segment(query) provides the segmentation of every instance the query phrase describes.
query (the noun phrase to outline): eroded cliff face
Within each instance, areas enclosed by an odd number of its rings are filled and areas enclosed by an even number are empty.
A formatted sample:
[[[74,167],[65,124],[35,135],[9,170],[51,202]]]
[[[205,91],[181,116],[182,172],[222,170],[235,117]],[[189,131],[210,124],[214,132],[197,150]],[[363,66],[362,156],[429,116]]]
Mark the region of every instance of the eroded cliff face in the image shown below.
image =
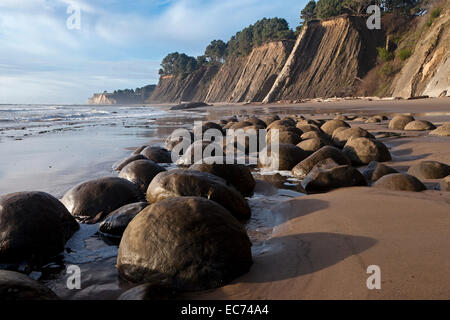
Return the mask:
[[[376,47],[384,43],[384,36],[381,31],[368,29],[364,18],[349,16],[343,16],[327,21],[312,21],[304,27],[283,69],[277,78],[271,90],[265,98],[263,102],[271,102],[279,100],[293,100],[306,98],[342,96],[348,96],[352,94],[355,87],[355,83],[369,71],[376,63],[377,52]]]
[[[88,104],[93,104],[108,105],[112,105],[117,104],[117,101],[115,99],[111,98],[110,94],[106,93],[101,93],[103,94],[95,94],[90,98],[88,100]]]
[[[442,13],[426,31],[422,32],[422,36],[415,48],[412,55],[402,69],[400,73],[393,82],[393,96],[407,98],[427,95],[431,97],[450,96],[450,15],[449,4],[448,2]]]

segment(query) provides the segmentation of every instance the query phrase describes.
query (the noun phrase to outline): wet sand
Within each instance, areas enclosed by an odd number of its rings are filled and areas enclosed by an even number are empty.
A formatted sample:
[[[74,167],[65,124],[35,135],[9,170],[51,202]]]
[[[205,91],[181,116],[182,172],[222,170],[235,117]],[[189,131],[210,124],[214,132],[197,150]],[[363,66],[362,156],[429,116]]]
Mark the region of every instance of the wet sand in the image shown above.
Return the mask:
[[[341,189],[327,194],[308,196],[299,193],[295,181],[281,175],[260,177],[255,171],[258,181],[255,196],[249,200],[253,216],[247,227],[253,246],[254,264],[249,273],[225,287],[205,292],[183,295],[182,298],[211,299],[350,299],[450,298],[450,230],[450,193],[430,190],[422,193],[389,192],[368,188]],[[337,113],[360,115],[411,113],[418,119],[429,120],[436,124],[450,120],[450,98],[405,101],[349,101],[287,105],[234,105],[218,104],[213,107],[191,110],[182,119],[169,116],[152,121],[152,127],[130,135],[130,131],[115,128],[90,148],[83,146],[89,139],[89,132],[85,132],[82,144],[78,134],[69,133],[69,138],[84,151],[60,152],[57,160],[48,155],[39,155],[39,143],[34,147],[31,158],[41,162],[41,166],[31,167],[20,176],[20,183],[13,184],[15,191],[20,188],[48,191],[60,198],[70,186],[95,177],[115,175],[110,166],[128,154],[139,145],[161,143],[177,127],[192,126],[195,119],[216,120],[232,115],[303,114],[308,118],[333,119]],[[67,245],[71,250],[65,253],[62,261],[56,261],[48,265],[42,273],[34,275],[64,299],[114,299],[133,285],[119,279],[115,267],[117,243],[110,243],[96,233],[96,225],[83,227]],[[388,121],[372,125],[349,120],[351,126],[360,126],[369,130],[390,148],[394,160],[388,163],[404,173],[414,162],[429,159],[450,164],[450,137],[430,137],[427,132],[398,132],[387,129]],[[75,292],[66,289],[64,267],[68,264],[79,264],[83,272],[83,289]],[[382,271],[382,291],[371,291],[366,288],[367,267],[372,264],[380,266]],[[10,164],[17,159],[22,166],[26,166],[23,159],[30,155],[30,148],[14,147],[15,153],[4,161]],[[39,137],[47,148],[60,148],[57,134]],[[47,165],[64,167],[64,171],[49,173],[51,168],[43,169]],[[432,190],[439,181],[425,181]],[[27,143],[32,138],[10,143]],[[2,193],[12,187],[3,184]],[[396,136],[386,137],[386,132],[394,132]],[[105,152],[95,153],[96,147]],[[113,137],[125,137],[116,141]],[[65,140],[65,145],[71,147],[70,143]],[[78,157],[70,160],[76,152]]]

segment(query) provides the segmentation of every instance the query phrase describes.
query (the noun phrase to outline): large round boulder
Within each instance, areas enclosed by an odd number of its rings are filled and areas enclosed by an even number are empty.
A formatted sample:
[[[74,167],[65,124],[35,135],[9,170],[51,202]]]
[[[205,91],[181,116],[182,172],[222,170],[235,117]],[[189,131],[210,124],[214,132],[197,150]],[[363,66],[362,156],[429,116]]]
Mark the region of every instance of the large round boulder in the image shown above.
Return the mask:
[[[398,115],[394,117],[393,118],[389,123],[389,129],[396,130],[404,130],[405,126],[409,123],[415,120],[414,117],[407,115]]]
[[[440,190],[446,192],[450,192],[450,175],[446,177],[441,181],[440,186]]]
[[[79,184],[68,191],[64,196],[62,201],[71,214],[81,219],[95,219],[95,222],[106,216],[113,211],[127,204],[133,203],[141,201],[144,197],[142,193],[136,185],[128,180],[116,177],[107,177],[88,181]]]
[[[267,126],[267,130],[276,129],[282,130],[286,128],[287,127],[295,127],[296,125],[296,121],[292,119],[285,119],[281,120],[277,120],[273,122],[269,125]]]
[[[311,139],[305,140],[297,144],[298,147],[305,151],[309,154],[311,154],[319,150],[323,147],[325,146],[325,145],[321,139],[317,138],[313,138]]]
[[[120,244],[117,261],[117,268],[121,277],[136,283],[166,283],[181,291],[205,290],[220,287],[249,271],[252,263],[251,243],[243,226],[223,207],[213,201],[197,197],[178,197],[167,199],[149,206],[133,219],[126,229]]]
[[[359,186],[367,186],[366,178],[356,169],[348,165],[343,165],[330,168],[317,166],[308,174],[302,182],[303,187],[307,193],[318,193],[327,192],[334,189],[341,188]]]
[[[408,171],[408,174],[412,175],[420,179],[440,179],[450,175],[450,166],[436,161],[422,161],[415,164],[410,167]]]
[[[147,202],[140,202],[126,205],[114,211],[107,216],[104,221],[101,222],[99,226],[99,231],[108,236],[117,237],[121,237],[126,228],[131,220],[140,212],[149,205]]]
[[[350,128],[344,129],[340,131],[336,130],[333,134],[332,138],[334,145],[342,149],[350,138],[356,138],[361,137],[375,139],[375,137],[370,133],[366,130],[363,129],[359,127],[352,127],[354,128]]]
[[[268,126],[275,121],[280,120],[280,117],[277,115],[270,115],[262,117],[262,119],[266,124]]]
[[[300,130],[294,127],[287,127],[290,129],[297,129],[301,133],[295,132],[292,130],[282,130],[278,132],[278,141],[275,143],[293,144],[295,145],[302,141],[301,134],[302,134]],[[274,137],[276,136],[272,137],[274,131],[272,130],[271,130],[267,133],[266,140],[269,144],[270,143],[272,138],[276,138]]]
[[[353,163],[357,165],[361,165],[368,164],[373,161],[384,162],[392,160],[390,153],[387,147],[382,143],[374,139],[364,138],[350,138],[345,145],[343,151],[350,159]]]
[[[80,228],[78,224],[60,201],[51,195],[43,192],[21,192],[4,195],[0,199],[0,262],[17,262],[33,258],[39,260],[40,258],[45,259],[63,252],[66,241]]]
[[[423,191],[427,189],[425,185],[419,180],[415,177],[408,174],[398,173],[386,175],[379,179],[373,186],[377,188],[392,190],[397,191],[404,191],[419,192]]]
[[[142,150],[141,154],[145,156],[146,158],[155,162],[156,163],[172,163],[171,152],[164,148],[157,146],[149,146]]]
[[[131,156],[119,161],[112,166],[113,170],[117,171],[121,171],[125,166],[134,161],[139,160],[144,160],[148,159],[144,156],[140,154],[134,154],[136,155],[131,155]]]
[[[9,301],[20,301],[43,300],[58,300],[57,295],[53,291],[36,281],[23,274],[16,272],[4,270],[0,270],[0,299],[2,302]]]
[[[409,122],[404,128],[405,131],[422,131],[433,130],[437,128],[431,123],[432,122],[422,120],[414,120],[416,121]]]
[[[169,198],[184,196],[204,197],[214,201],[226,208],[237,218],[241,220],[246,220],[250,218],[251,212],[247,202],[239,192],[234,187],[227,185],[226,180],[212,174],[205,172],[191,170],[175,169],[169,171],[163,172],[157,175],[150,184],[147,191],[147,200],[151,203],[155,203],[163,200]]]
[[[132,162],[124,167],[119,173],[119,177],[125,179],[134,183],[139,187],[142,193],[146,193],[148,186],[152,180],[157,174],[167,170],[154,162],[150,160],[138,160]]]
[[[340,150],[337,148],[329,146],[325,146],[320,149],[302,161],[297,164],[292,170],[292,174],[296,177],[302,179],[316,166],[319,162],[329,158],[333,159],[337,164],[342,165],[349,165],[350,161],[348,157]]]
[[[362,173],[366,179],[369,183],[378,181],[380,178],[384,176],[389,174],[398,173],[396,169],[375,161],[373,161],[369,163],[369,164],[363,171]]]
[[[210,164],[204,163],[200,163],[192,165],[189,169],[190,170],[205,172],[215,175],[224,179],[225,180],[240,192],[243,196],[248,197],[252,196],[256,184],[251,172],[249,168],[242,164],[227,164],[227,159],[223,158],[222,163],[216,163]]]
[[[264,150],[259,153],[258,166],[263,169],[278,170],[290,170],[298,163],[303,160],[308,156],[307,152],[292,144],[280,144],[278,145],[270,145]],[[277,147],[279,149],[276,151]]]
[[[439,136],[450,136],[450,123],[446,123],[434,130],[429,133],[430,135]]]
[[[185,152],[176,162],[177,165],[182,166],[189,166],[203,159],[205,154],[206,153],[211,154],[206,157],[214,156],[218,156],[215,151],[221,149],[223,154],[223,146],[221,146],[217,143],[205,140],[197,140],[188,147]],[[199,159],[194,158],[198,152]]]
[[[333,119],[335,120],[330,120],[325,122],[321,127],[321,130],[330,136],[332,136],[334,131],[338,128],[343,127],[350,128],[350,125],[344,121],[340,120],[337,120]]]
[[[194,140],[194,134],[185,130],[174,130],[168,137],[165,142],[164,147],[166,149],[170,151],[171,151],[178,145],[182,143],[187,143],[189,146]]]

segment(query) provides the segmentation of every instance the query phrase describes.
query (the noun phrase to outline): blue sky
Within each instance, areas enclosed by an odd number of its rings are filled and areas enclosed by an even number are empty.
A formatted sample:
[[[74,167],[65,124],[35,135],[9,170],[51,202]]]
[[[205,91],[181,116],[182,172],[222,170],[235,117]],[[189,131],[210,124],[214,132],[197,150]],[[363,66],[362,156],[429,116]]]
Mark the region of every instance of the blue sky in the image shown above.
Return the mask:
[[[293,29],[298,25],[299,12],[305,6],[306,0],[221,0],[137,0],[133,1],[111,0],[0,0],[0,103],[70,103],[84,103],[92,93],[123,88],[134,88],[157,82],[160,61],[167,53],[178,51],[194,56],[201,55],[210,41],[216,39],[228,40],[235,32],[264,17],[284,17]],[[70,5],[81,9],[80,30],[66,28],[66,22],[70,15],[66,12]]]

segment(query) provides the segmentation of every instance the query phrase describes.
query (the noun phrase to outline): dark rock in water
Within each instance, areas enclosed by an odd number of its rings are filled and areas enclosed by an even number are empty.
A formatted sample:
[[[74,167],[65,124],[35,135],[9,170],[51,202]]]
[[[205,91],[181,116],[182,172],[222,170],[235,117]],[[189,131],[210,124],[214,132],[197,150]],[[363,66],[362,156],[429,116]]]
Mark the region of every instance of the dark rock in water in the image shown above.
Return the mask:
[[[409,123],[415,120],[414,117],[406,115],[398,115],[394,117],[393,118],[390,122],[388,128],[394,130],[404,130],[405,126]]]
[[[143,160],[147,159],[146,157],[140,154],[136,154],[120,161],[113,165],[113,170],[117,171],[121,171],[125,166],[134,161],[139,160]]]
[[[392,190],[397,191],[404,191],[419,192],[423,191],[427,189],[423,183],[415,177],[408,174],[397,173],[393,174],[386,175],[379,179],[373,186],[377,188]]]
[[[156,301],[171,300],[175,298],[176,294],[175,290],[171,287],[166,285],[155,283],[147,283],[140,285],[128,290],[119,296],[118,300],[139,301]]]
[[[378,180],[382,177],[389,174],[397,173],[399,172],[395,169],[386,165],[379,163],[375,161],[373,161],[369,163],[369,164],[364,170],[362,173],[366,179],[369,183],[374,182]]]
[[[42,192],[21,192],[4,195],[0,199],[0,262],[20,262],[24,260],[33,259],[39,260],[48,258],[63,252],[66,241],[80,228],[78,224],[60,201],[49,194]]]
[[[450,175],[448,176],[441,181],[440,186],[440,190],[446,192],[450,192]]]
[[[308,153],[297,146],[292,144],[278,144],[278,152],[272,151],[273,148],[275,151],[275,146],[268,145],[267,152],[265,151],[260,152],[258,161],[258,165],[260,168],[274,170],[291,170],[296,164],[305,159],[308,155]]]
[[[142,211],[127,227],[120,244],[117,261],[117,268],[121,277],[136,283],[166,283],[181,291],[190,291],[211,289],[223,286],[238,277],[248,272],[252,264],[251,243],[243,226],[224,208],[215,202],[203,198],[193,197],[175,197],[153,204]]]
[[[346,155],[342,151],[337,148],[329,146],[325,146],[308,157],[296,165],[292,170],[292,174],[296,177],[301,179],[305,177],[319,162],[324,160],[330,158],[340,165],[350,165],[350,161]]]
[[[342,127],[346,128],[350,128],[350,125],[344,121],[340,120],[328,120],[330,121],[326,121],[321,127],[321,130],[330,136],[332,136],[334,131],[338,128]]]
[[[410,167],[408,171],[408,174],[412,175],[420,179],[440,179],[450,175],[450,166],[436,161],[422,161]]]
[[[134,150],[133,155],[137,155],[141,153],[144,149],[148,147],[148,145],[144,145],[142,146],[141,146],[135,149],[135,152]]]
[[[114,211],[107,216],[104,221],[100,223],[99,228],[100,232],[109,235],[117,237],[121,237],[129,223],[135,216],[149,205],[147,202],[140,202],[126,205]]]
[[[4,270],[0,270],[0,301],[18,301],[41,300],[59,300],[58,296],[53,291],[36,281],[23,274],[16,272]]]
[[[171,152],[164,148],[157,146],[150,146],[146,148],[140,153],[143,155],[148,159],[153,161],[156,163],[172,163],[172,161]]]
[[[167,170],[154,162],[150,160],[137,160],[125,166],[120,172],[119,177],[123,178],[136,184],[144,194],[146,193],[148,186],[152,180],[157,174]]]
[[[198,108],[202,107],[211,106],[206,103],[202,102],[191,102],[187,103],[184,103],[171,107],[170,110],[182,110]]]
[[[82,219],[88,219],[95,223],[115,210],[127,204],[139,202],[144,198],[143,194],[135,184],[125,179],[114,177],[106,177],[81,183],[69,190],[64,196],[62,201],[71,214]]]
[[[367,186],[367,182],[362,174],[356,169],[348,165],[336,166],[337,164],[331,159],[320,162],[322,163],[314,167],[302,182],[303,188],[309,193],[316,193],[327,192],[339,188],[359,186]]]
[[[335,130],[332,137],[334,145],[342,149],[350,138],[354,138],[361,137],[375,139],[375,138],[372,134],[365,130],[361,128],[357,127],[352,127],[354,128],[347,128],[342,130],[338,132],[338,130]]]
[[[368,164],[373,161],[384,162],[392,160],[390,153],[387,147],[382,143],[376,140],[367,138],[350,138],[345,145],[343,151],[350,159],[354,164],[359,165],[363,164]]]
[[[405,132],[406,131],[422,131],[433,130],[437,128],[431,123],[432,122],[422,120],[418,120],[410,122],[404,127]]]
[[[248,197],[252,196],[255,186],[255,181],[249,168],[242,164],[226,164],[226,159],[223,159],[222,164],[215,163],[211,164],[202,163],[193,165],[188,169],[191,170],[200,171],[209,173],[215,175],[224,179],[242,194],[243,196]]]
[[[157,175],[150,184],[147,191],[147,200],[151,203],[155,203],[163,200],[169,198],[184,196],[204,197],[218,203],[227,209],[237,218],[241,220],[246,220],[250,218],[251,214],[247,201],[243,197],[234,187],[227,185],[226,180],[212,174],[204,172],[189,170],[175,169],[169,171],[163,172]]]

